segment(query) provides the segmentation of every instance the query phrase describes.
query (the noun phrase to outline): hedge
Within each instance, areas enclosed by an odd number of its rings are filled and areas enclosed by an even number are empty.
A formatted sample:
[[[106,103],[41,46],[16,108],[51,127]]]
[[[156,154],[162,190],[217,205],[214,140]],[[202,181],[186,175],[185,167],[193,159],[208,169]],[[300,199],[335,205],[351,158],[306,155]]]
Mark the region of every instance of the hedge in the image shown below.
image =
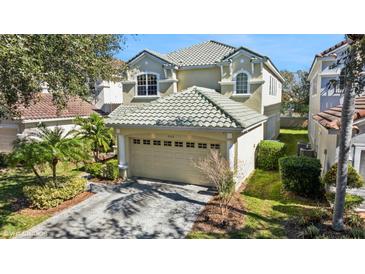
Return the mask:
[[[96,177],[98,178],[102,177],[103,169],[103,164],[98,162],[93,162],[95,163],[89,163],[85,165],[85,168],[86,172],[87,172],[94,177]]]
[[[0,153],[0,168],[4,168],[8,166],[8,161],[9,157],[8,155],[4,153]]]
[[[23,192],[25,196],[30,203],[31,207],[39,209],[46,209],[58,206],[65,201],[73,198],[77,195],[85,191],[86,185],[86,179],[78,177],[60,177],[62,178],[57,178],[59,186],[53,186],[50,179],[45,185],[39,185],[23,186]]]
[[[364,180],[361,175],[359,175],[357,171],[349,164],[348,167],[348,177],[347,186],[350,188],[359,188],[363,186],[364,186]],[[323,179],[324,183],[330,185],[336,185],[337,169],[337,163],[336,163],[328,170]]]
[[[119,173],[118,160],[114,159],[116,160],[111,160],[107,161],[103,167],[103,174],[102,176],[106,179],[110,180],[114,180],[118,178],[119,177]]]
[[[108,161],[104,163],[97,162],[95,163],[90,163],[85,165],[85,169],[88,173],[94,177],[101,179],[114,180],[118,178],[119,176],[119,172],[118,161],[117,159],[108,160]]]
[[[324,195],[324,186],[322,182],[320,177],[321,171],[321,165],[318,159],[301,156],[290,156],[288,157],[284,157],[279,160],[280,172],[282,182],[285,190],[290,191],[304,197],[313,198],[322,198]]]
[[[258,147],[257,156],[257,167],[264,170],[277,170],[278,168],[278,162],[279,158],[285,156],[286,150],[286,145],[283,143],[276,141],[268,140],[264,140],[259,143]]]

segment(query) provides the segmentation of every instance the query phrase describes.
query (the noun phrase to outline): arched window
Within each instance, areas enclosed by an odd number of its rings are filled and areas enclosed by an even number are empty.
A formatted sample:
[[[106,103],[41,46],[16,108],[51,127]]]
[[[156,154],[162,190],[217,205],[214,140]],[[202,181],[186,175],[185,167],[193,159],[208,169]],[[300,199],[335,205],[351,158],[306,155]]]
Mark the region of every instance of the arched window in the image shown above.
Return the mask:
[[[147,74],[141,74],[137,76],[137,95],[140,96],[157,96],[158,92],[158,82],[157,75],[155,74],[145,73]]]
[[[239,94],[247,94],[248,92],[248,76],[247,74],[242,72],[242,73],[237,74],[236,77],[235,83],[236,85],[236,93]]]

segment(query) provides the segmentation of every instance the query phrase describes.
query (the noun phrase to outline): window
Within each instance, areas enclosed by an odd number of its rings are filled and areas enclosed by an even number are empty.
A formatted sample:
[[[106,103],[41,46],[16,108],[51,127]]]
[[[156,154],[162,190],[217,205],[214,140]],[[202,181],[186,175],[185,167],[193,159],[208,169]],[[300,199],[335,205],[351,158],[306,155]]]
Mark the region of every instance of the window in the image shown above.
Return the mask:
[[[183,147],[183,142],[175,142],[175,147]]]
[[[157,88],[158,86],[157,75],[153,74],[142,74],[137,76],[137,95],[140,96],[157,96]]]
[[[269,95],[271,95],[276,96],[277,94],[278,83],[277,79],[271,76],[270,75],[269,90]]]
[[[207,148],[207,144],[205,143],[198,143],[198,148],[206,149]]]
[[[236,75],[236,83],[235,81],[236,87],[236,94],[248,94],[248,75],[245,73],[240,73]]]
[[[164,146],[170,146],[171,147],[172,146],[172,142],[170,141],[164,141]]]
[[[133,144],[140,144],[140,139],[133,139]]]
[[[150,140],[145,140],[144,138],[143,143],[145,145],[150,145],[151,141],[150,143]]]
[[[220,149],[220,145],[218,144],[211,144],[210,147],[212,149]]]
[[[153,145],[160,146],[161,145],[161,141],[159,140],[154,140],[153,143]]]
[[[186,147],[189,148],[194,148],[195,147],[195,143],[191,142],[186,142]]]

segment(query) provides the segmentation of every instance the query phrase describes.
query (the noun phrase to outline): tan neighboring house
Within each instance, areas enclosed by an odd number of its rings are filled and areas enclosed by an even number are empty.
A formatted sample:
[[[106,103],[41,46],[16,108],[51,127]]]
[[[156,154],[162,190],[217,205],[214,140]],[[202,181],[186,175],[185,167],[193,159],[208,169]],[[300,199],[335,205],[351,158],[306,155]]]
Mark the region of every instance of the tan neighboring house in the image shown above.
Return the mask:
[[[86,117],[94,112],[95,107],[89,103],[77,97],[72,97],[64,109],[60,111],[57,110],[57,106],[52,103],[52,95],[48,93],[39,93],[34,101],[27,107],[19,106],[18,109],[20,116],[11,120],[0,120],[0,152],[4,152],[7,153],[12,151],[14,141],[19,137],[23,137],[35,130],[40,123],[46,124],[44,125],[49,128],[62,127],[67,132],[76,128],[73,121],[77,116]]]
[[[339,128],[342,108],[343,96],[343,88],[340,76],[342,65],[334,65],[347,54],[348,45],[347,41],[343,41],[315,56],[309,75],[309,80],[311,84],[310,92],[308,133],[310,142],[316,153],[318,159],[320,159],[322,166],[322,172],[325,173],[333,164],[337,162],[338,157],[339,135]],[[357,97],[355,105],[356,109],[354,119],[354,125],[359,129],[353,132],[352,147],[351,146],[350,160],[355,169],[365,177],[365,110],[365,97]],[[339,84],[335,86],[330,84],[331,80],[336,80]]]
[[[128,62],[127,80],[122,82],[123,96],[123,104],[112,112],[106,122],[117,130],[120,167],[128,177],[145,177],[194,184],[209,184],[196,166],[197,161],[205,157],[211,149],[217,149],[229,161],[231,169],[236,171],[237,182],[241,181],[253,171],[254,167],[256,146],[263,139],[275,139],[279,132],[282,77],[269,58],[242,47],[237,48],[214,41],[209,41],[167,54],[163,54],[148,50],[140,52]]]

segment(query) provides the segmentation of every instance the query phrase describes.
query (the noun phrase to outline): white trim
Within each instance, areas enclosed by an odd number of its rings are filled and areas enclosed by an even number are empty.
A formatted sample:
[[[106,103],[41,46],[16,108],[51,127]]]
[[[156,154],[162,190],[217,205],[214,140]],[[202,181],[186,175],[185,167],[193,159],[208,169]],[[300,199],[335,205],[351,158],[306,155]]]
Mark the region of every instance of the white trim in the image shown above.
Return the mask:
[[[167,61],[160,58],[145,50],[143,50],[145,51],[133,60],[130,62],[127,63],[131,65],[132,65],[136,63],[137,62],[138,62],[144,57],[147,55],[148,56],[155,60],[164,65],[165,64],[169,64],[173,65]]]
[[[156,97],[160,97],[160,89],[159,85],[160,79],[160,74],[155,72],[147,71],[142,71],[144,72],[139,72],[139,73],[135,75],[135,92],[134,97],[137,98],[143,98],[150,97],[148,98]],[[156,76],[157,86],[157,95],[148,95],[148,80],[147,76],[146,77],[146,87],[147,87],[146,91],[146,95],[138,95],[138,76],[143,75],[147,75],[149,74],[151,74]]]
[[[51,118],[35,119],[29,119],[21,120],[21,122],[25,124],[25,123],[29,123],[46,122],[64,121],[71,121],[75,119],[76,119],[77,116],[72,116],[74,117],[55,118]],[[88,116],[79,116],[82,118],[86,118],[90,116]]]
[[[241,69],[235,73],[232,78],[234,83],[234,87],[233,92],[234,95],[242,95],[240,94],[246,95],[250,95],[250,86],[251,78],[252,78],[250,73],[247,71],[243,69]],[[236,88],[236,79],[237,75],[241,74],[242,73],[243,73],[247,75],[247,93],[237,93]]]

